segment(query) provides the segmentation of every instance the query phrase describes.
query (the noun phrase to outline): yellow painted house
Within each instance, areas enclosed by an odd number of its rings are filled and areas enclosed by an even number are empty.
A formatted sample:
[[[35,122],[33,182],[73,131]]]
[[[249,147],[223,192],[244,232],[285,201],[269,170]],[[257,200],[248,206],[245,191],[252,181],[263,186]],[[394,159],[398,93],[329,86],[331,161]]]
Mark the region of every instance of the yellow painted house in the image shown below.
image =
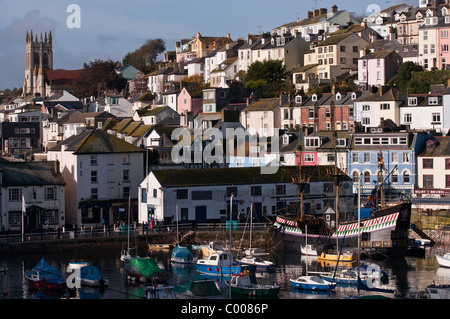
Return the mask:
[[[226,37],[207,37],[203,36],[198,32],[189,49],[193,55],[193,56],[198,58],[203,57],[214,51],[216,49],[224,46],[228,43],[232,43],[233,41],[228,33]]]

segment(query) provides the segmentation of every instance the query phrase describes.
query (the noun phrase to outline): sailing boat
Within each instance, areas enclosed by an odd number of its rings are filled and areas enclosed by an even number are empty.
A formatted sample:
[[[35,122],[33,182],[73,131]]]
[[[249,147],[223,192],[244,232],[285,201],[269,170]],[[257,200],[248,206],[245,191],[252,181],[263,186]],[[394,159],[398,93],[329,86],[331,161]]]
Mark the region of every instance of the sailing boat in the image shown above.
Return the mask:
[[[252,233],[253,225],[252,227],[253,213],[253,202],[250,208],[250,230],[249,249],[244,252],[244,256],[237,260],[238,263],[244,265],[251,265],[256,266],[256,272],[267,271],[274,271],[274,263],[270,261],[264,259],[260,257],[260,253],[254,253],[258,250],[252,250],[251,244],[252,242]]]
[[[124,250],[122,248],[120,260],[123,267],[124,265],[124,264],[130,261],[131,257],[130,250],[131,250],[130,245],[130,210],[131,204],[130,202],[131,200],[129,195],[128,206],[128,213],[127,232],[127,248],[128,249]]]
[[[177,235],[177,239],[175,248],[172,250],[171,261],[172,263],[181,264],[192,264],[195,260],[194,254],[186,247],[181,245],[179,239],[180,237],[178,225],[178,203],[176,206],[176,217]]]
[[[340,262],[355,262],[357,258],[356,254],[351,251],[346,251],[343,253],[338,252],[338,243],[339,239],[336,236],[336,251],[332,250],[324,251],[318,256],[318,260],[322,262],[331,262],[335,263]],[[336,196],[336,205],[335,209],[336,215],[336,232],[339,226],[340,205],[339,196],[340,183],[344,176],[343,172],[337,169],[337,150],[336,143],[337,133],[335,130],[334,135],[334,157],[335,157],[333,170],[329,169],[329,175],[333,178],[335,182]]]
[[[294,288],[301,289],[320,291],[334,289],[336,285],[335,283],[331,283],[324,280],[321,276],[317,275],[309,275],[308,270],[308,262],[306,259],[306,275],[297,277],[296,279],[289,279]],[[305,228],[307,233],[307,225]],[[309,255],[306,255],[307,260]],[[307,246],[307,241],[306,244]]]
[[[371,209],[371,213],[370,217],[361,220],[361,232],[365,234],[361,246],[369,252],[378,253],[392,257],[405,255],[409,245],[408,232],[410,228],[411,208],[411,202],[409,198],[403,198],[394,202],[385,203],[377,207]],[[319,217],[304,216],[308,218],[299,219],[296,214],[279,214],[274,223],[274,230],[279,234],[277,238],[283,244],[286,249],[299,250],[300,244],[305,242],[304,224],[308,223],[310,231],[313,235],[309,236],[314,244],[324,243],[327,240],[333,240],[341,239],[345,236],[345,247],[354,248],[357,244],[357,234],[358,222],[352,220],[340,224],[334,232],[329,228],[325,220],[320,221]],[[382,156],[379,156],[380,171],[383,167]],[[311,231],[312,225],[315,229]]]
[[[448,253],[441,254],[437,254],[435,255],[436,259],[440,266],[449,268],[450,266],[450,252],[446,252]],[[439,240],[439,244],[437,249],[438,251],[441,250],[440,245],[443,233],[444,233],[442,229],[441,237]],[[446,225],[448,216],[446,214],[446,218],[444,224],[444,228]]]

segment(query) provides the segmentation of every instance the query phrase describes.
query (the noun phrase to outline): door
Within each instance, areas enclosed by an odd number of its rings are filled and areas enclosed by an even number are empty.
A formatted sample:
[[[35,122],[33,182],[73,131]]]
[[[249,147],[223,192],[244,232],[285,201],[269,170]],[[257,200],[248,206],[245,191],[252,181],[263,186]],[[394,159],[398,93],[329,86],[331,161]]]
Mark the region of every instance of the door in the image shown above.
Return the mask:
[[[207,221],[207,206],[196,206],[195,209],[195,219],[197,223],[206,223]]]

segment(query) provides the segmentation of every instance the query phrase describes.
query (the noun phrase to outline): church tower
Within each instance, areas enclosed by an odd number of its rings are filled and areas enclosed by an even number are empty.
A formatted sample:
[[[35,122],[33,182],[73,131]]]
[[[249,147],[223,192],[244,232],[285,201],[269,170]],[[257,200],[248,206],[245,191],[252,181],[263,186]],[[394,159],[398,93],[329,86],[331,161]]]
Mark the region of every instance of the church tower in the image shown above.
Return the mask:
[[[30,95],[34,96],[38,94],[44,97],[45,95],[45,70],[53,68],[52,35],[50,30],[48,37],[46,32],[43,38],[41,32],[39,40],[37,34],[33,40],[33,31],[26,33],[26,44],[25,67],[25,75],[23,87],[23,96]]]

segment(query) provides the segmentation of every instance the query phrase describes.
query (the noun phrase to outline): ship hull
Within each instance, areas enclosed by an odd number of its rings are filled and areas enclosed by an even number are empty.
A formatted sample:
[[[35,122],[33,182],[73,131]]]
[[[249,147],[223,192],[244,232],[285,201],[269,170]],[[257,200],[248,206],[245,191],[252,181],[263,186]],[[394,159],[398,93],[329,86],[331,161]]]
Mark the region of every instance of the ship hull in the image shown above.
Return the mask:
[[[358,245],[358,237],[361,238],[360,246],[363,253],[372,254],[377,253],[390,256],[405,256],[410,243],[408,236],[408,232],[410,225],[411,203],[407,202],[403,202],[398,204],[375,211],[370,218],[361,221],[360,227],[358,229],[358,220],[340,225],[337,231],[331,234],[322,235],[308,233],[307,238],[307,243],[317,247],[320,255],[320,247],[338,244],[339,248],[348,249],[357,249]],[[290,220],[281,216],[277,220],[274,224],[274,229],[276,232],[274,239],[276,244],[280,244],[286,251],[291,251],[300,252],[301,246],[306,244],[306,233]]]

